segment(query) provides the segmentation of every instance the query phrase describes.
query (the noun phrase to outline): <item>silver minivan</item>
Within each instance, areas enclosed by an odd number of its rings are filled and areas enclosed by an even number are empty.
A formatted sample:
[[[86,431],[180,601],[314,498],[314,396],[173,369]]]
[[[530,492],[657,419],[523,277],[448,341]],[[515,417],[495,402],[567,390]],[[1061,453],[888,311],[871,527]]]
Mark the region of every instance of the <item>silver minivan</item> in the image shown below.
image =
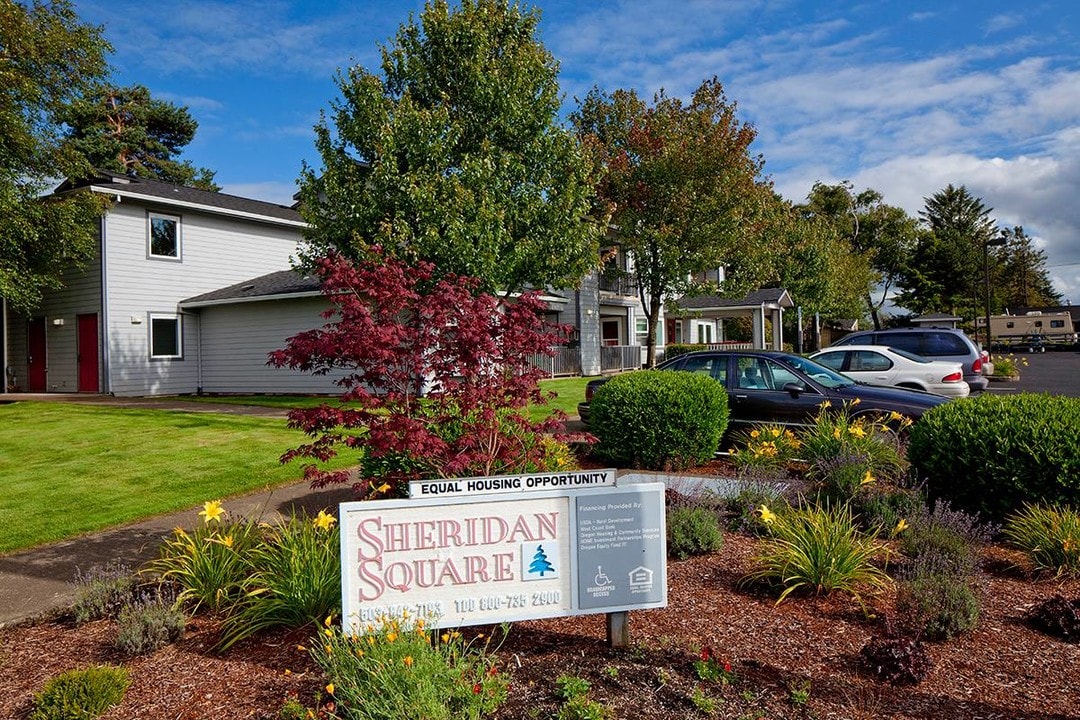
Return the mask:
[[[877,331],[872,330],[851,332],[833,345],[869,344],[895,347],[932,360],[948,360],[962,363],[965,381],[973,392],[984,391],[990,382],[983,374],[983,355],[980,347],[960,330],[949,328],[897,328]]]

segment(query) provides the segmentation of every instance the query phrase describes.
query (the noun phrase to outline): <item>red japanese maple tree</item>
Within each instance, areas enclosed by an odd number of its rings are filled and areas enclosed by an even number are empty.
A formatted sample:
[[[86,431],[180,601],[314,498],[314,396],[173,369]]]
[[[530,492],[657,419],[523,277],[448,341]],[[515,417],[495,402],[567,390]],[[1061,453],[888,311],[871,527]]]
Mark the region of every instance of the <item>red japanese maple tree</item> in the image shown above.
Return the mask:
[[[449,276],[438,279],[430,263],[406,265],[377,251],[357,265],[335,254],[317,262],[323,293],[333,306],[323,314],[328,324],[288,338],[286,348],[271,353],[268,364],[322,374],[345,368],[340,403],[290,411],[289,427],[302,429],[313,441],[285,453],[281,460],[308,459],[304,474],[314,488],[348,481],[348,470],[327,471],[316,464],[336,456],[342,446],[360,451],[360,478],[353,486],[360,495],[396,494],[402,482],[413,479],[524,472],[546,469],[560,454],[552,450],[559,445],[545,434],[561,429],[562,414],[536,424],[521,413],[528,404],[545,402],[537,383],[544,373],[528,359],[533,355],[552,355],[551,346],[561,341],[567,329],[544,322],[544,304],[533,291],[507,302],[478,292],[475,279]]]

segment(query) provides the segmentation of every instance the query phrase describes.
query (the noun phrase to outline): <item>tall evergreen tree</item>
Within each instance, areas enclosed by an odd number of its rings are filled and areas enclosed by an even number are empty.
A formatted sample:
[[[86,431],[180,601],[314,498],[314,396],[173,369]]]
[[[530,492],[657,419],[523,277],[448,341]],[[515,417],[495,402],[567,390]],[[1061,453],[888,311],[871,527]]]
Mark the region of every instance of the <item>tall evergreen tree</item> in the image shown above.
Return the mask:
[[[994,311],[1000,311],[1006,308],[1050,306],[1059,305],[1063,302],[1063,296],[1053,286],[1047,270],[1045,251],[1034,248],[1032,240],[1024,231],[1022,225],[1001,230],[1005,245],[995,249],[994,298],[998,306]]]
[[[216,191],[220,189],[213,181],[214,171],[193,166],[191,162],[176,158],[193,139],[198,125],[187,108],[152,97],[147,87],[136,85],[123,88],[105,84],[75,100],[66,109],[63,118],[68,127],[67,144],[88,159],[93,167],[132,176],[149,178]]]
[[[82,23],[68,0],[36,1],[31,5],[0,0],[0,219],[0,297],[19,309],[30,310],[39,302],[43,289],[59,287],[62,269],[85,262],[94,254],[98,218],[104,209],[103,200],[88,193],[42,199],[43,195],[59,177],[82,175],[88,168],[84,158],[62,146],[62,117],[64,108],[106,75],[106,55],[111,49],[98,27]]]
[[[502,0],[463,0],[453,12],[445,0],[434,0],[399,29],[395,42],[382,50],[381,76],[361,67],[349,68],[337,81],[343,97],[315,129],[323,169],[305,168],[301,180],[301,210],[312,227],[307,235],[314,255],[335,249],[354,259],[374,245],[401,259],[433,261],[440,272],[478,277],[483,291],[513,292],[528,286],[576,286],[588,271],[598,265],[598,243],[604,223],[589,216],[594,190],[590,169],[572,135],[557,123],[560,104],[556,61],[536,38],[539,14]]]
[[[976,317],[981,304],[983,277],[983,253],[987,244],[997,233],[995,222],[991,216],[992,209],[986,207],[963,186],[957,187],[950,185],[925,200],[925,208],[919,215],[929,232],[920,237],[903,275],[898,303],[917,313],[944,311],[952,313],[967,313],[969,317]]]

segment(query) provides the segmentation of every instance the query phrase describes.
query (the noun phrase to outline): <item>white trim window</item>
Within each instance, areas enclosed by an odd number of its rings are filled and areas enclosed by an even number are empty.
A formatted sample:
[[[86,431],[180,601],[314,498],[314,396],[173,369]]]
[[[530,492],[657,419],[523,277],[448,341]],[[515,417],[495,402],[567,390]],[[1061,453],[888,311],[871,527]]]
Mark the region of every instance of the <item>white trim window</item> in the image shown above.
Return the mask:
[[[174,314],[153,314],[149,315],[149,342],[151,359],[177,359],[182,358],[182,317]]]
[[[635,338],[637,346],[646,346],[648,343],[648,321],[646,317],[636,316],[635,319]]]
[[[182,260],[181,243],[181,217],[151,212],[148,215],[147,244],[147,252],[149,258],[178,261]]]

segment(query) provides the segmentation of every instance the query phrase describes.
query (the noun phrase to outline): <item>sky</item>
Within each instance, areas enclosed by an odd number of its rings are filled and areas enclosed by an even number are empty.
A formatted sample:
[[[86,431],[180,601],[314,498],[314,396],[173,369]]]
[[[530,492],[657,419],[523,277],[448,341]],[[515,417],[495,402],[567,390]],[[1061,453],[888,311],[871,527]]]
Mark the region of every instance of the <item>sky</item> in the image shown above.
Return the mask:
[[[751,150],[764,156],[766,173],[784,198],[802,202],[815,182],[851,181],[857,190],[873,187],[886,201],[917,216],[926,199],[949,184],[963,185],[986,205],[1001,228],[1021,225],[1046,254],[1049,274],[1056,288],[1072,303],[1080,303],[1080,4],[1072,0],[883,0],[879,1],[777,0],[539,0],[524,5],[541,11],[538,37],[559,63],[564,118],[591,89],[631,88],[647,99],[662,88],[668,95],[686,98],[706,79],[718,77],[742,120],[752,123],[759,134]],[[121,0],[74,0],[81,19],[102,26],[115,51],[111,57],[116,83],[146,85],[154,96],[188,107],[200,129],[182,157],[213,170],[225,192],[289,205],[303,164],[319,168],[312,127],[340,96],[336,72],[357,64],[378,73],[381,46],[391,44],[399,26],[424,7],[422,0],[311,1],[243,0],[220,2]]]

